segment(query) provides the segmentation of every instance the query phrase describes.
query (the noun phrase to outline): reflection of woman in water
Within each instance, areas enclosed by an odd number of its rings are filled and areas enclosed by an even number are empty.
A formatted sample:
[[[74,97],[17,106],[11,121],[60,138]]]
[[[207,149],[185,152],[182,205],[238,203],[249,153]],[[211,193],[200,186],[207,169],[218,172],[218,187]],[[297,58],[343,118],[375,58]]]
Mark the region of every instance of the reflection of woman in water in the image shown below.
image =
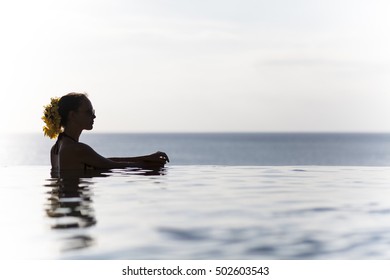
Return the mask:
[[[50,196],[48,199],[49,203],[47,205],[46,212],[48,216],[55,219],[55,223],[51,226],[54,229],[81,228],[93,226],[96,222],[94,212],[92,206],[91,192],[88,181],[83,181],[83,179],[75,176],[74,177],[68,176],[60,179],[56,178],[49,179],[50,183],[44,186],[52,188],[49,192]]]
[[[70,93],[60,98],[52,98],[50,104],[45,107],[43,119],[46,125],[43,132],[52,139],[57,137],[57,141],[51,150],[51,164],[53,170],[84,170],[88,167],[96,169],[103,169],[133,167],[155,169],[163,167],[169,160],[167,155],[162,152],[157,152],[150,155],[135,157],[107,158],[100,155],[89,146],[79,142],[79,137],[84,129],[91,130],[93,127],[95,117],[95,112],[90,101],[85,94],[77,93]]]
[[[52,172],[52,177],[44,187],[49,188],[47,200],[45,204],[45,210],[50,220],[52,230],[66,230],[66,235],[64,231],[60,243],[63,251],[66,251],[85,248],[93,245],[95,240],[89,231],[81,230],[82,229],[89,228],[93,226],[97,223],[93,207],[93,192],[89,185],[94,184],[86,179],[91,177],[86,175],[77,176],[73,173],[69,173],[65,176],[58,178]],[[100,176],[107,177],[103,173],[99,174],[97,171],[93,171],[93,177]],[[76,232],[70,229],[78,229]]]

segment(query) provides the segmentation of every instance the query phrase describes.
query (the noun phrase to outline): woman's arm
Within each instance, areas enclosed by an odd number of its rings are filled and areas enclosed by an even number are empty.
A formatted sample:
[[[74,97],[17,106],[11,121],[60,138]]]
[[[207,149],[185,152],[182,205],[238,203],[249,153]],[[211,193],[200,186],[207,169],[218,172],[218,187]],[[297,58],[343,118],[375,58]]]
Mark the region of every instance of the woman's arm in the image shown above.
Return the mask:
[[[122,161],[124,162],[117,162],[104,157],[99,154],[95,151],[89,146],[85,144],[81,143],[78,143],[77,147],[77,151],[75,151],[77,155],[77,157],[81,164],[85,164],[98,169],[122,168],[128,167],[132,167],[132,164],[128,162]]]
[[[123,168],[128,167],[134,167],[150,169],[157,169],[163,167],[169,159],[165,153],[159,152],[150,155],[138,157],[114,158],[106,158],[102,156],[96,152],[89,146],[83,143],[77,143],[77,146],[72,148],[71,153],[64,153],[68,155],[66,156],[74,155],[70,157],[77,161],[80,164],[85,164],[94,168],[99,169]]]
[[[133,157],[113,157],[107,158],[110,160],[116,162],[130,162],[141,167],[163,167],[168,161],[169,163],[169,158],[166,153],[160,151],[149,155]]]

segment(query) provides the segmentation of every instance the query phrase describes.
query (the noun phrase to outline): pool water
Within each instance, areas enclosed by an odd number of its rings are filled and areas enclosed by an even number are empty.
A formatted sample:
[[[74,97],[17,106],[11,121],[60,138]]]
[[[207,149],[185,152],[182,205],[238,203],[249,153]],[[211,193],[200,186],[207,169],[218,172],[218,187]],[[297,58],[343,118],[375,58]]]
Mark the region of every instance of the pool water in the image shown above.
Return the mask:
[[[390,258],[390,167],[284,166],[170,166],[158,173],[137,171],[129,169],[82,175],[67,176],[61,179],[51,177],[49,166],[20,166],[0,168],[1,183],[0,190],[1,224],[0,257],[4,259],[386,259]]]

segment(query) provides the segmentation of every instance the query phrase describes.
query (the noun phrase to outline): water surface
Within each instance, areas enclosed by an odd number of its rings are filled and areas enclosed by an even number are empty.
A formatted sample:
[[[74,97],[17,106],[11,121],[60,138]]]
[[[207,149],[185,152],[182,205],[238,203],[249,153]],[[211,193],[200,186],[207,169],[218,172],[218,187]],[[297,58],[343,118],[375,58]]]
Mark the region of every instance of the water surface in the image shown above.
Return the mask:
[[[2,230],[0,244],[0,258],[29,259],[386,259],[390,258],[390,167],[288,166],[259,166],[169,165],[164,172],[157,174],[128,170],[120,170],[59,179],[51,177],[49,166],[20,166],[0,168],[1,183],[0,194]]]

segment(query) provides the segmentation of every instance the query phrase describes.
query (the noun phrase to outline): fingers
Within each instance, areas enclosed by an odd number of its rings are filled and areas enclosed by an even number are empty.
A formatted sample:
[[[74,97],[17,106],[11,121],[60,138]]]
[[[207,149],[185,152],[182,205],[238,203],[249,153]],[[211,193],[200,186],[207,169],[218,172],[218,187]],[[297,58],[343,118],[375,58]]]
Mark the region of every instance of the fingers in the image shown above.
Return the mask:
[[[166,153],[162,152],[158,151],[160,152],[155,153],[157,154],[159,159],[164,161],[165,162],[169,162],[169,158]]]

